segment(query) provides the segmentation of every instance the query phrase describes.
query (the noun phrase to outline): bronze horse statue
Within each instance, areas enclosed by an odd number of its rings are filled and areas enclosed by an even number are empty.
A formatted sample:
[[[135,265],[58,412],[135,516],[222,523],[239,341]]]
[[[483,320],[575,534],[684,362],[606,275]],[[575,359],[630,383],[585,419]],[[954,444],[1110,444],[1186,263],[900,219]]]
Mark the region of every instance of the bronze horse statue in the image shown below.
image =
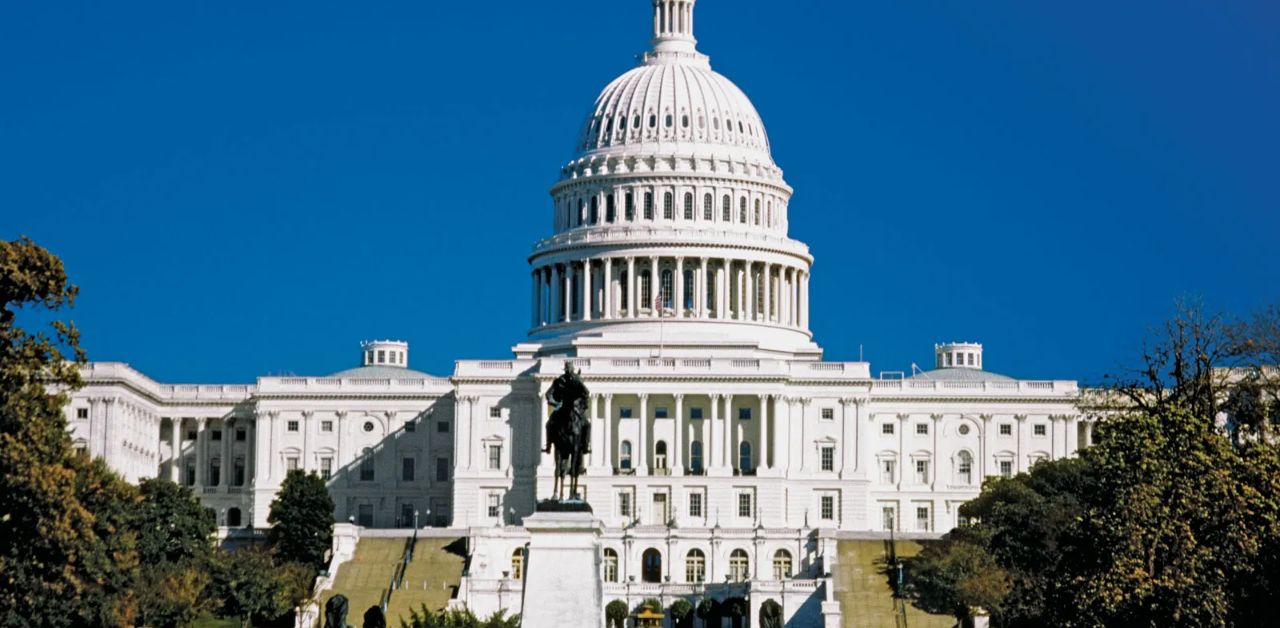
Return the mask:
[[[585,471],[584,454],[590,453],[591,426],[588,411],[589,392],[570,362],[566,361],[564,372],[554,380],[546,395],[546,400],[553,409],[546,426],[545,454],[554,452],[555,467],[554,500],[564,500],[564,482],[567,475],[569,479],[569,499],[579,499],[577,478]]]

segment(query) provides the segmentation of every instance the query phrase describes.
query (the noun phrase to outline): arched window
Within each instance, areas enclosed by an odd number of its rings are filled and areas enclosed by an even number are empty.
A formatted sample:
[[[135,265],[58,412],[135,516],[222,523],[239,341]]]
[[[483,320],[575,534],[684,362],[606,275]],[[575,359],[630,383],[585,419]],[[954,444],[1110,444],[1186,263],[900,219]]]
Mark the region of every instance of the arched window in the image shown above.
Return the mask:
[[[575,225],[582,225],[585,221],[585,205],[583,199],[578,199],[578,209],[577,214],[576,221]]]
[[[619,561],[617,552],[610,548],[603,549],[603,580],[606,582],[618,582],[618,569]]]
[[[513,551],[511,558],[511,577],[514,579],[519,580],[523,579],[524,571],[524,554],[522,548],[518,548]]]
[[[689,583],[701,583],[705,581],[706,571],[706,561],[704,553],[700,550],[695,548],[690,550],[686,556],[686,563],[685,580]]]
[[[754,225],[760,225],[761,217],[761,204],[759,199],[754,199]]]
[[[241,509],[233,507],[227,510],[226,525],[229,527],[241,527]]]
[[[732,121],[728,118],[726,116],[725,121],[725,127],[726,131],[732,132],[733,128]]]
[[[593,225],[597,224],[599,222],[598,201],[598,197],[593,195],[590,200],[590,206],[589,223]]]
[[[694,440],[690,444],[690,469],[695,474],[702,474],[703,470],[703,447],[701,441]]]
[[[747,552],[742,549],[736,549],[732,551],[729,560],[729,574],[731,582],[745,582],[749,576],[749,558]]]
[[[769,227],[775,226],[774,217],[772,210],[772,202],[770,199],[766,204],[766,222]]]
[[[648,122],[648,126],[651,128],[655,127],[657,123],[657,118],[655,114],[650,114]]]
[[[673,295],[672,283],[673,279],[671,269],[663,269],[661,275],[660,298],[661,296],[662,307],[667,308],[673,308],[673,303],[672,299]]]
[[[686,192],[684,196],[684,220],[694,220],[694,202],[692,193]]]
[[[739,219],[740,223],[745,224],[747,223],[747,201],[746,197],[740,197],[740,214]]]
[[[665,220],[672,220],[674,217],[673,196],[671,192],[666,192],[664,195],[663,216]]]
[[[689,118],[687,114],[683,114],[681,119],[682,121],[682,128],[688,128],[689,126]]]
[[[751,443],[745,440],[740,443],[739,450],[739,468],[744,472],[748,472],[752,470]]]
[[[727,223],[731,221],[731,200],[729,195],[724,195],[722,201],[722,221]]]
[[[660,552],[652,547],[644,551],[642,555],[642,581],[650,583],[658,583],[662,581],[662,558]]]
[[[627,127],[627,119],[624,115],[619,117],[619,126],[620,130],[625,130]]]
[[[957,478],[960,484],[967,485],[972,484],[972,470],[973,456],[967,451],[961,450],[957,456]]]
[[[619,465],[621,470],[629,470],[633,468],[632,463],[632,446],[630,441],[625,440],[620,443],[619,452]]]
[[[784,580],[790,578],[792,573],[792,556],[786,549],[780,549],[774,554],[773,561],[773,576],[775,580]]]
[[[713,219],[713,196],[709,193],[705,193],[703,201],[703,220],[710,221]]]
[[[647,272],[642,272],[638,277],[640,285],[637,306],[642,308],[646,308],[651,306],[653,302],[651,282],[651,274]]]
[[[606,221],[611,223],[616,220],[616,215],[614,195],[611,193],[606,196]]]
[[[664,441],[660,440],[655,443],[654,454],[654,469],[661,471],[667,469],[667,445]]]
[[[635,217],[635,211],[634,196],[632,192],[628,191],[625,195],[624,200],[624,205],[625,219],[628,221],[634,221]]]
[[[633,118],[633,126],[635,129],[639,129],[641,125],[641,119],[639,114],[636,114]]]
[[[714,130],[718,131],[720,127],[720,123],[719,118],[714,118],[713,116],[712,122],[713,130]]]
[[[643,216],[645,220],[653,220],[653,196],[652,192],[646,192],[644,196],[644,212]]]
[[[627,269],[620,272],[620,309],[625,310],[629,309],[629,291],[630,283]]]
[[[673,123],[673,118],[671,114],[666,114],[664,122],[666,128],[670,128]]]

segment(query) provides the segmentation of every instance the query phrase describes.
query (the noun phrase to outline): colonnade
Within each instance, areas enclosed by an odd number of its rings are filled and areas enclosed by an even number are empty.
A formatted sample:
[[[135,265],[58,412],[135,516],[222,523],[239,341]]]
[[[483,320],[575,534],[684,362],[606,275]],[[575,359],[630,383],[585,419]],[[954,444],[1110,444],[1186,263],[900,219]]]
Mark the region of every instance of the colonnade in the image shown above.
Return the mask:
[[[196,438],[192,445],[193,451],[185,455],[194,455],[195,487],[196,491],[216,487],[224,492],[231,486],[248,486],[253,476],[253,421],[245,422],[246,436],[245,447],[243,453],[244,475],[242,484],[233,484],[236,456],[232,442],[235,438],[236,422],[234,418],[218,420],[203,417],[191,418],[172,417],[168,419],[170,426],[170,480],[180,484],[187,484],[183,474],[185,458],[182,444],[185,439],[185,427],[194,423]],[[217,483],[209,483],[214,457],[219,461],[219,475]],[[220,441],[214,441],[210,436],[215,424],[220,433]]]
[[[655,255],[590,258],[540,266],[532,270],[531,324],[535,327],[566,322],[667,317],[694,319],[750,321],[807,329],[809,276],[805,267],[744,259]]]

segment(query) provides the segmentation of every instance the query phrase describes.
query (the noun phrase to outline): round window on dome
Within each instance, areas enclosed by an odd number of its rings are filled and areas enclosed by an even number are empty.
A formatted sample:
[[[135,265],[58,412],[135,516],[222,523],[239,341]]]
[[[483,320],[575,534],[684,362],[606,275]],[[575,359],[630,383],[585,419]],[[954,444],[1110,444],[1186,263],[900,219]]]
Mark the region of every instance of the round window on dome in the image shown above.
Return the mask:
[[[655,127],[657,123],[657,120],[656,115],[651,114],[649,117],[648,126],[651,128]]]
[[[969,433],[970,429],[969,425],[965,424],[961,424],[958,428],[959,435],[966,435]]]
[[[705,117],[700,115],[698,118],[698,128],[703,129],[701,128],[705,128]]]
[[[672,115],[668,114],[665,117],[664,124],[665,122],[665,127],[669,128],[671,127],[673,123],[673,119]]]
[[[713,130],[719,131],[719,119],[717,118],[713,118]]]
[[[620,116],[619,121],[619,126],[620,130],[625,130],[627,127],[627,120],[625,116]]]
[[[366,421],[363,426],[364,432],[372,432],[374,428],[374,423],[371,421]]]
[[[725,122],[725,126],[726,130],[732,132],[732,127],[733,129],[732,121],[726,117]]]
[[[689,119],[687,115],[683,115],[682,118],[682,127],[684,128],[688,128],[689,126]]]
[[[639,115],[638,114],[634,116],[633,121],[633,127],[638,129],[641,125],[641,120]]]

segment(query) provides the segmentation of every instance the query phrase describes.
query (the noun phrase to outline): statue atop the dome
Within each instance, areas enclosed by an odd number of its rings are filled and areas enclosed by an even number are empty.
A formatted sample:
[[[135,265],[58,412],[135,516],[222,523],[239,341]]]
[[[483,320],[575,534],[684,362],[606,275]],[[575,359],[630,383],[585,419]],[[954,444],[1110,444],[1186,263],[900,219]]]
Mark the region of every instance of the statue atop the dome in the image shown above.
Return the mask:
[[[554,501],[564,500],[564,483],[566,476],[570,479],[568,500],[578,500],[577,479],[585,470],[584,454],[590,453],[591,428],[588,407],[589,392],[570,362],[566,361],[563,373],[554,380],[546,395],[546,400],[553,408],[546,426],[545,454],[554,451],[555,466]]]

